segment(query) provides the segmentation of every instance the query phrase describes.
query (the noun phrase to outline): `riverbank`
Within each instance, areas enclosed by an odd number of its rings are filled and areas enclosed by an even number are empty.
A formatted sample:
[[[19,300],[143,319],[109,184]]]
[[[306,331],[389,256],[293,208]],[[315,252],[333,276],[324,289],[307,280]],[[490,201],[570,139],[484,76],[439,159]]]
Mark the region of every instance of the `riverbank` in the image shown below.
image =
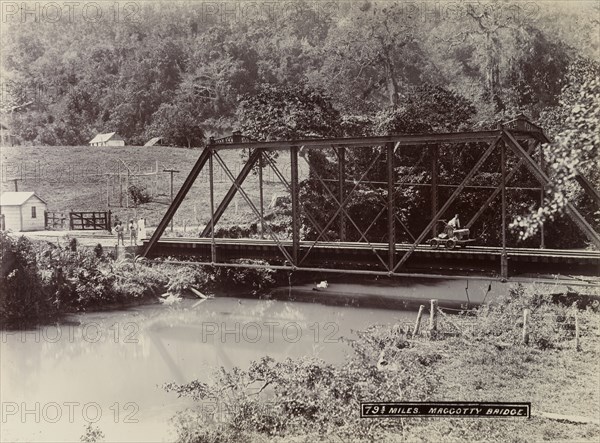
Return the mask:
[[[274,283],[273,272],[267,269],[243,270],[194,265],[178,266],[166,263],[148,261],[134,253],[117,253],[113,250],[105,250],[101,244],[83,247],[75,237],[57,243],[14,236],[0,231],[0,329],[29,328],[55,321],[68,313],[95,311],[120,308],[154,302],[168,296],[179,296],[191,288],[196,288],[203,292],[212,291],[225,285],[234,291],[242,288],[247,293],[263,292]]]
[[[469,327],[459,327],[455,334],[413,335],[396,326],[371,327],[359,334],[359,339],[347,341],[349,355],[341,365],[332,365],[312,356],[278,361],[267,357],[250,364],[247,368],[217,372],[213,378],[205,377],[187,384],[168,384],[165,389],[196,400],[199,406],[179,413],[175,418],[179,442],[257,441],[288,442],[312,441],[316,442],[419,441],[429,442],[460,441],[520,442],[525,441],[596,441],[600,433],[600,391],[597,377],[600,358],[600,315],[597,301],[588,306],[556,303],[551,295],[534,292],[517,285],[505,296],[482,306],[470,315]],[[360,418],[360,401],[407,401],[531,402],[531,418]],[[220,398],[218,410],[228,412],[220,415],[205,404],[211,398]],[[526,343],[523,337],[523,311],[529,310]]]

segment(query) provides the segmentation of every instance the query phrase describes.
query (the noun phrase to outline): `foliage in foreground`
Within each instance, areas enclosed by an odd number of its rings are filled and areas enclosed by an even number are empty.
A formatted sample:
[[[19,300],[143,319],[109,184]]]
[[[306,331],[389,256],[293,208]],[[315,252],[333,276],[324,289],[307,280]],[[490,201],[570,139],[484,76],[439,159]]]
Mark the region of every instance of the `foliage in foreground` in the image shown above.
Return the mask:
[[[192,286],[205,291],[226,287],[251,291],[260,291],[274,283],[271,270],[209,268],[187,263],[181,265],[171,264],[153,264],[140,257],[114,259],[100,248],[80,248],[74,238],[64,247],[44,242],[33,242],[25,237],[15,238],[0,231],[0,326],[21,327],[31,326],[69,312],[85,311],[151,300],[165,291],[180,294]]]
[[[77,247],[75,238],[65,247],[43,242],[33,242],[24,237],[16,239],[5,233],[0,233],[0,241],[2,264],[0,279],[2,289],[0,293],[0,320],[8,324],[22,326],[50,319],[61,313],[83,311],[108,305],[124,303],[154,295],[164,283],[160,275],[150,272],[144,266],[124,260],[114,261],[105,255],[101,248],[90,249]]]
[[[472,328],[466,328],[460,337],[430,341],[408,337],[396,327],[372,327],[358,334],[358,340],[346,340],[350,353],[342,364],[334,365],[309,357],[279,362],[267,357],[252,363],[248,369],[218,370],[210,382],[196,380],[185,385],[167,384],[165,389],[199,402],[198,407],[178,413],[174,418],[179,443],[242,441],[396,441],[401,440],[436,441],[446,440],[471,441],[506,441],[506,430],[511,429],[511,442],[546,437],[590,439],[598,429],[592,424],[573,429],[571,425],[558,425],[533,419],[525,426],[517,420],[411,419],[360,419],[358,404],[362,401],[404,401],[447,400],[496,401],[509,398],[515,401],[531,401],[535,392],[519,392],[518,384],[522,382],[531,390],[532,384],[529,379],[564,359],[563,354],[574,352],[572,342],[574,331],[556,332],[564,328],[565,318],[579,308],[558,303],[550,296],[543,296],[516,286],[506,297],[477,310],[472,318]],[[595,322],[598,317],[598,302],[593,302],[577,313],[583,326],[581,337],[589,343],[596,337]],[[519,319],[524,308],[532,309],[531,341],[527,347],[521,344]],[[580,360],[595,361],[597,352],[590,343],[587,351],[580,353]],[[554,391],[540,393],[543,402],[558,394]],[[572,381],[572,374],[559,371],[561,377]],[[382,355],[390,362],[385,368],[381,368]]]

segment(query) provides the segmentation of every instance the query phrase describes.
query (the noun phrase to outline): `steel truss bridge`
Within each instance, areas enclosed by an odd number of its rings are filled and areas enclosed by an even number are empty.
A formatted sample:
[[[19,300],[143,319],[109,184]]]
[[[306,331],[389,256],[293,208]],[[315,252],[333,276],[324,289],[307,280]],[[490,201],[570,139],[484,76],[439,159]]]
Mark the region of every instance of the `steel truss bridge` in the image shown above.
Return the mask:
[[[522,275],[548,274],[595,276],[600,275],[600,236],[572,202],[566,204],[566,213],[596,250],[562,250],[545,248],[542,226],[540,248],[522,248],[507,244],[507,190],[537,191],[537,202],[543,201],[544,190],[553,184],[545,171],[541,144],[549,142],[541,129],[521,115],[514,120],[501,124],[494,130],[446,133],[256,142],[235,131],[232,136],[216,140],[211,138],[151,238],[144,242],[143,256],[151,258],[168,256],[189,257],[201,264],[240,267],[266,267],[283,270],[397,276],[463,277],[508,279]],[[433,249],[424,242],[437,233],[439,220],[446,215],[462,192],[475,189],[490,193],[485,203],[460,217],[471,217],[464,227],[471,228],[499,196],[501,207],[501,244],[496,247],[469,246],[457,249]],[[203,169],[208,168],[208,183],[204,185],[210,198],[210,220],[197,238],[160,238]],[[288,192],[291,209],[290,232],[285,235],[276,233],[265,214],[262,167],[270,167]],[[251,209],[261,230],[259,238],[232,239],[215,237],[216,226],[236,195],[240,195]],[[429,188],[430,215],[420,232],[411,232],[398,214],[398,191],[407,186],[425,186]],[[460,182],[452,185],[439,183],[439,150],[456,144],[467,150],[477,146],[483,152]],[[431,161],[429,183],[398,182],[398,151],[407,148],[429,150]],[[350,202],[361,186],[377,186],[380,212],[367,215],[372,222],[362,229],[349,212]],[[311,207],[300,194],[299,157],[305,160],[310,168],[309,176],[335,210],[324,219],[317,216],[322,208]],[[481,185],[471,183],[484,164],[490,164],[491,155],[500,153],[497,168],[501,183]],[[223,169],[232,185],[215,209],[214,164]],[[247,160],[236,177],[219,153],[231,150],[248,152]],[[346,157],[347,150],[362,150],[367,153],[368,163],[351,178]],[[333,178],[315,166],[309,154],[313,150],[328,154],[334,159]],[[520,188],[507,184],[524,167],[537,183],[535,187]],[[247,177],[257,168],[260,199],[254,201],[243,187]],[[577,181],[596,206],[600,206],[600,194],[585,177],[578,175]],[[383,242],[369,237],[369,231],[380,219],[387,223],[387,235]],[[281,158],[289,157],[289,173],[283,173],[272,156],[276,150]],[[359,234],[359,241],[346,241],[348,230],[354,228]],[[374,166],[383,162],[385,166],[378,176],[378,181],[372,180]],[[440,201],[439,189],[450,189],[452,194],[444,201]],[[308,239],[301,221],[310,226],[314,234]],[[397,241],[399,232],[411,241]],[[330,238],[332,227],[338,231],[335,239]],[[257,259],[261,262],[239,259]],[[509,167],[509,154],[513,164]]]

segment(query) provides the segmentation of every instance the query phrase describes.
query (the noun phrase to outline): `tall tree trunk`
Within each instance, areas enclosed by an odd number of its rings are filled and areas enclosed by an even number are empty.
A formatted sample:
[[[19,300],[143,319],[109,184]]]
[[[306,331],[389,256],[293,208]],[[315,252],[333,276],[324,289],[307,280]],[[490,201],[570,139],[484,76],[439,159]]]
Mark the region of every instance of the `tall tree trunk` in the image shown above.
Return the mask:
[[[386,72],[387,82],[387,87],[390,104],[395,110],[398,105],[398,96],[399,98],[398,89],[398,85],[396,80],[394,67],[392,62],[388,55],[388,51],[386,48],[386,56],[384,62]]]

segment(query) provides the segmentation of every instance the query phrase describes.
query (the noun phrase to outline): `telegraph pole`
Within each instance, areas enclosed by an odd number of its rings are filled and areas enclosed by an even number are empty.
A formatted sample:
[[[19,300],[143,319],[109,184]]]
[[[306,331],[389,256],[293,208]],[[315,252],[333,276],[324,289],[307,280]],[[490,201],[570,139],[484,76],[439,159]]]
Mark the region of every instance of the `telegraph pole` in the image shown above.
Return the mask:
[[[174,173],[179,173],[180,171],[179,170],[169,169],[163,169],[163,172],[167,172],[170,173],[170,199],[171,205],[173,202],[173,183]],[[172,233],[173,231],[173,218],[171,218],[171,225],[170,229]]]
[[[15,178],[13,179],[9,179],[9,181],[13,181],[14,183],[15,192],[18,192],[18,181],[22,181],[22,179],[20,178]]]

